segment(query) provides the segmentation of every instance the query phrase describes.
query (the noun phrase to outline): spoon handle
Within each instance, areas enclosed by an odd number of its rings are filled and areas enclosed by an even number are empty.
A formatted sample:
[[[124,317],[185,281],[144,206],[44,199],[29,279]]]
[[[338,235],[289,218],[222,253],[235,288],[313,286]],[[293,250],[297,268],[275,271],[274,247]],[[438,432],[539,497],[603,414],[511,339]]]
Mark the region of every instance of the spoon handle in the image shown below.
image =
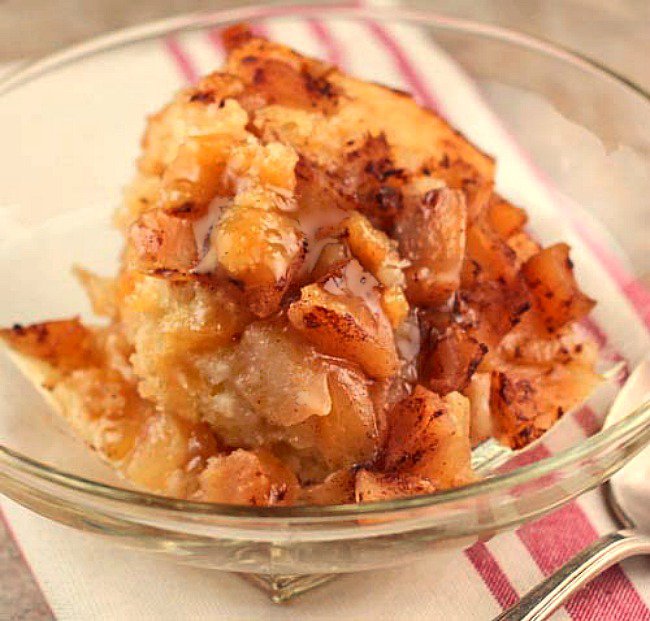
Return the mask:
[[[650,554],[650,538],[634,530],[622,530],[605,535],[586,548],[521,598],[518,603],[494,619],[494,621],[541,621],[547,618],[570,596],[609,567],[630,556],[642,554]]]

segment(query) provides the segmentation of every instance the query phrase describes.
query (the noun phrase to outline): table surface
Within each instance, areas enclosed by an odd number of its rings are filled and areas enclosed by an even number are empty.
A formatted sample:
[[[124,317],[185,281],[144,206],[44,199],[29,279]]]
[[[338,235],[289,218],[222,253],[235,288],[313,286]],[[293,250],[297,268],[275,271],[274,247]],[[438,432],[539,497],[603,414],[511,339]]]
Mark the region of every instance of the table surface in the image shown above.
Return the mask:
[[[435,9],[444,14],[480,20],[509,27],[540,36],[595,58],[650,91],[650,82],[650,2],[643,0],[498,0],[477,2],[473,0],[411,0],[405,4]],[[5,0],[0,3],[0,64],[44,54],[104,32],[183,12],[215,8],[215,0],[52,0]],[[0,619],[42,621],[54,618],[4,522],[0,520]]]

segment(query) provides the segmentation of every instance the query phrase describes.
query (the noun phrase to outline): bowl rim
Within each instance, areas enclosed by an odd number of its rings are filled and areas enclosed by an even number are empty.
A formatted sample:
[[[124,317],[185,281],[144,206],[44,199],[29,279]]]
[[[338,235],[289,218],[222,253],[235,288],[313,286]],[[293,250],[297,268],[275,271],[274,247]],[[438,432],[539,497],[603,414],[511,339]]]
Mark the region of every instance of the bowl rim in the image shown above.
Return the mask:
[[[587,438],[576,445],[530,464],[462,486],[429,494],[378,502],[319,506],[315,505],[303,505],[287,507],[256,507],[175,499],[144,491],[134,490],[96,481],[63,471],[28,457],[0,444],[0,465],[4,464],[20,472],[68,489],[123,504],[143,506],[198,516],[216,516],[247,519],[274,518],[281,521],[320,518],[346,518],[427,508],[474,499],[522,485],[552,475],[608,448],[616,445],[618,441],[629,436],[643,435],[650,441],[650,399],[615,424]]]
[[[347,518],[370,514],[395,513],[474,499],[508,489],[557,472],[603,450],[630,435],[642,434],[650,437],[650,399],[622,420],[573,446],[531,464],[460,487],[424,495],[370,503],[320,506],[254,507],[173,499],[152,493],[115,486],[63,471],[36,460],[0,444],[0,465],[64,488],[129,505],[133,504],[199,516],[217,516],[229,518],[254,519],[264,518],[268,522],[321,518]],[[190,13],[154,21],[104,34],[27,63],[23,63],[0,80],[0,96],[41,76],[71,63],[121,47],[168,35],[249,20],[289,17],[347,18],[422,23],[439,29],[457,31],[500,40],[549,56],[617,84],[650,104],[650,94],[632,81],[589,57],[545,40],[502,27],[460,18],[450,17],[426,10],[330,5],[279,4],[268,6],[259,5]]]
[[[185,13],[107,32],[49,54],[22,62],[0,78],[0,96],[50,70],[57,69],[69,63],[122,46],[152,39],[168,34],[197,30],[223,23],[269,18],[294,17],[329,18],[333,17],[361,18],[384,21],[390,19],[418,22],[444,30],[463,30],[468,33],[500,40],[550,56],[624,87],[650,104],[650,92],[633,80],[588,55],[544,38],[527,34],[508,28],[464,18],[446,16],[441,13],[419,9],[363,6],[363,0],[353,0],[348,3],[326,5],[297,3],[257,4],[241,7],[228,7],[212,11],[200,11]]]

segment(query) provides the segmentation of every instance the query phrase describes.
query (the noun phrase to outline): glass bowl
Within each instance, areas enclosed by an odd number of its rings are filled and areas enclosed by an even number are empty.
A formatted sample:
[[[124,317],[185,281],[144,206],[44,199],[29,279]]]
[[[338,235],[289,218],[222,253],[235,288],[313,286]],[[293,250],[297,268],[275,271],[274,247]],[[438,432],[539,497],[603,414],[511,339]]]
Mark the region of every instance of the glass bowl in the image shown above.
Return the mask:
[[[533,519],[603,482],[650,440],[650,404],[645,405],[614,426],[600,432],[600,424],[627,370],[648,351],[646,292],[636,275],[645,269],[647,235],[631,235],[630,228],[642,232],[650,186],[650,100],[637,87],[586,60],[526,36],[498,28],[433,14],[403,10],[290,6],[225,10],[171,19],[105,36],[21,68],[0,83],[0,128],[11,157],[5,157],[0,212],[0,281],[3,285],[0,325],[91,312],[68,270],[74,262],[108,274],[115,269],[121,239],[109,226],[110,215],[131,172],[146,114],[158,109],[184,81],[218,66],[220,53],[214,30],[244,20],[286,43],[339,62],[358,76],[414,92],[424,102],[432,105],[499,161],[498,190],[529,209],[533,231],[545,241],[569,239],[584,288],[600,301],[586,328],[600,340],[602,367],[608,379],[588,405],[568,414],[545,438],[514,457],[491,442],[481,447],[473,457],[486,478],[475,484],[435,494],[373,504],[322,507],[256,508],[177,501],[131,489],[66,432],[42,400],[4,355],[0,361],[0,492],[35,512],[67,525],[113,538],[118,544],[150,551],[196,565],[241,573],[265,588],[278,602],[338,574],[405,563],[422,555],[446,553]]]

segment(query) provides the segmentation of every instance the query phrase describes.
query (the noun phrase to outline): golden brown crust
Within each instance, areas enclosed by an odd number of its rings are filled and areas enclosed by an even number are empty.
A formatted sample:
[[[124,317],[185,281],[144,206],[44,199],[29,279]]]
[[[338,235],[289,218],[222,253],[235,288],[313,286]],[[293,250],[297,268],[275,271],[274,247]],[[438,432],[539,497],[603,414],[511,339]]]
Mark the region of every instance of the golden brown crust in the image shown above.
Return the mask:
[[[20,324],[15,324],[10,328],[0,330],[0,336],[10,347],[24,355],[45,362],[63,373],[67,373],[76,369],[93,366],[99,364],[101,360],[101,353],[96,350],[92,332],[82,324],[78,317],[66,320],[52,321],[24,326]]]

